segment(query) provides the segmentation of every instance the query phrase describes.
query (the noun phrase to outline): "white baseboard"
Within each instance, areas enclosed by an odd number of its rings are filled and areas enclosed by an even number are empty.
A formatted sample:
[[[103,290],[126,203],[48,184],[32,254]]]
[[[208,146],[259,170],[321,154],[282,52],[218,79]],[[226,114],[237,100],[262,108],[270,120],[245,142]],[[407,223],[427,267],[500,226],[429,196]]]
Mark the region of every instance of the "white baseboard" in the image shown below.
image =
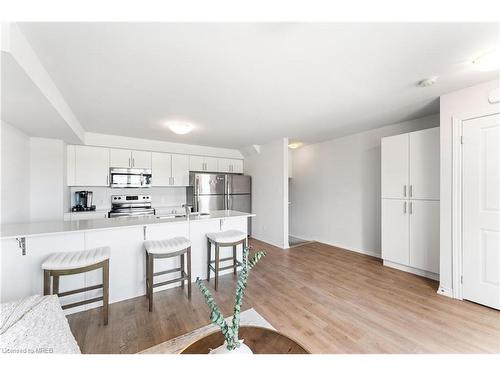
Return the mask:
[[[381,253],[376,251],[361,249],[356,249],[336,243],[333,243],[329,241],[325,241],[320,239],[318,240],[311,240],[321,243],[326,244],[330,246],[341,248],[341,249],[358,253],[378,258],[381,258]]]
[[[432,279],[437,281],[441,280],[439,278],[439,274],[415,268],[384,260],[382,265],[389,267],[421,276]]]
[[[451,289],[440,286],[439,287],[437,291],[438,294],[451,298],[453,298],[453,290]]]
[[[251,235],[250,238],[252,238],[262,242],[264,242],[273,246],[280,248],[284,250],[288,249],[283,247],[281,244],[277,244],[272,241],[269,240],[265,238],[261,238],[254,236],[256,235]]]

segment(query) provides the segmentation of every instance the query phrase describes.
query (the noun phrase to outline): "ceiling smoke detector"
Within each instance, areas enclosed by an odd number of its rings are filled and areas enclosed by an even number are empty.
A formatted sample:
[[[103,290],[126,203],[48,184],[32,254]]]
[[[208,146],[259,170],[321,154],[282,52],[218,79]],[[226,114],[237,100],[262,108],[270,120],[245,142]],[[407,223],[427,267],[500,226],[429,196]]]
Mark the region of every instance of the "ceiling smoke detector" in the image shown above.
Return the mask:
[[[418,82],[418,86],[423,87],[428,87],[433,85],[437,82],[438,78],[437,76],[433,76],[426,79],[422,80]]]

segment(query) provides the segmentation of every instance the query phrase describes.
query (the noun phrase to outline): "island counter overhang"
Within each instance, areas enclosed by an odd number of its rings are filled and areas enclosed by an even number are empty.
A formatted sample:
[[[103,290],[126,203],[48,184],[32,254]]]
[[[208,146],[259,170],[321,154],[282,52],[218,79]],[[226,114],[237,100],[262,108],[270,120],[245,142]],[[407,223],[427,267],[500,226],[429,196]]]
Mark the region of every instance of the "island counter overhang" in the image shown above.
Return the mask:
[[[221,210],[204,217],[159,219],[154,217],[107,219],[16,224],[2,226],[1,235],[0,267],[1,271],[1,302],[11,301],[31,295],[43,293],[43,274],[41,267],[43,260],[51,253],[65,251],[78,251],[103,246],[111,247],[110,268],[110,304],[145,295],[145,254],[143,244],[144,240],[158,240],[180,236],[189,237],[191,244],[192,282],[198,277],[207,279],[207,246],[206,233],[235,229],[247,233],[247,222],[254,214],[228,210]],[[60,283],[60,291],[81,288],[101,283],[101,272],[92,271],[84,274],[62,277]],[[161,259],[156,261],[155,270],[180,267],[180,259],[176,257],[171,259]],[[90,290],[82,294],[64,297],[64,304],[79,301],[83,296],[87,299],[99,296],[101,291]],[[96,303],[65,310],[67,314],[96,307],[102,303]],[[221,249],[221,258],[232,256],[232,248]],[[179,282],[155,289],[155,291],[180,286]],[[158,280],[175,278],[175,274],[160,276]],[[237,252],[240,262],[242,252],[239,248]],[[232,272],[230,269],[220,274]]]

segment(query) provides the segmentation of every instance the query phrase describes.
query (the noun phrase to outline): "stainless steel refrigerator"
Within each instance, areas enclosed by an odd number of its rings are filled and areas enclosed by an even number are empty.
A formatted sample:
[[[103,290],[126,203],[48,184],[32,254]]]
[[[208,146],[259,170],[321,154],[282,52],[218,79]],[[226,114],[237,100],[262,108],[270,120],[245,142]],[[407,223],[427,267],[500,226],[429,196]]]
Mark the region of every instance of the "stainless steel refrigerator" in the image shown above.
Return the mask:
[[[246,212],[251,212],[251,176],[232,174],[222,174],[202,173],[190,172],[190,186],[187,190],[187,202],[193,206],[193,211],[203,213],[209,213],[215,210],[232,210]],[[251,222],[249,217],[248,234],[251,235]]]

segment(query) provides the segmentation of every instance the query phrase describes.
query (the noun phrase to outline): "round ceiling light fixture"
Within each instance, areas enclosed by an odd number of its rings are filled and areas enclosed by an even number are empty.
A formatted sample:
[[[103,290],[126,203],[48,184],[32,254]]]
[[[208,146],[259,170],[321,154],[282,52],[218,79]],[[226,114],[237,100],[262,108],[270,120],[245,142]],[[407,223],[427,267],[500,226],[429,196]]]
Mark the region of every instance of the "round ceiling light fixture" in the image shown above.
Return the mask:
[[[291,149],[296,149],[302,146],[304,144],[301,142],[293,142],[289,143],[288,147]]]
[[[488,52],[474,59],[472,63],[475,68],[480,71],[489,71],[500,70],[500,49],[496,49]]]
[[[190,132],[195,128],[194,125],[188,122],[182,121],[173,120],[171,121],[167,121],[165,124],[170,130],[176,134],[182,135],[186,134]]]
[[[437,82],[438,78],[438,76],[433,76],[426,79],[424,79],[418,82],[418,86],[423,87],[428,87],[433,85]]]

